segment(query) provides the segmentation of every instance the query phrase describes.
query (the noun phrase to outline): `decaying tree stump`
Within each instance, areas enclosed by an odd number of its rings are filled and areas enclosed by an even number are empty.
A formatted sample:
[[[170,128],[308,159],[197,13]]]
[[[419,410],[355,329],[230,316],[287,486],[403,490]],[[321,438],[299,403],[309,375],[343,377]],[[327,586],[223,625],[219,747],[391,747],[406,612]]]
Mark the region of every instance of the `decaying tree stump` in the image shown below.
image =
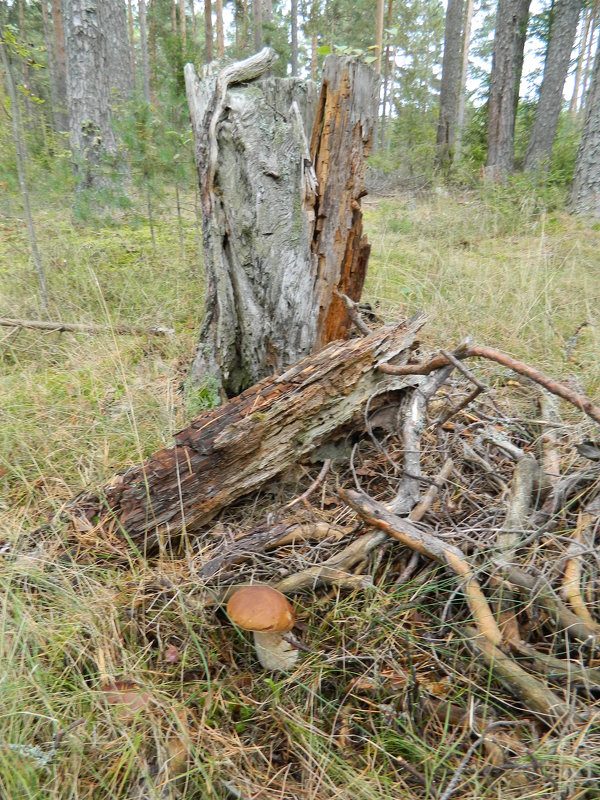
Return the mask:
[[[101,491],[82,495],[72,501],[65,513],[76,530],[86,534],[92,527],[96,543],[100,531],[103,539],[129,540],[144,554],[157,550],[158,545],[183,532],[194,532],[236,499],[258,488],[325,443],[341,435],[346,427],[362,429],[365,404],[374,412],[392,390],[405,386],[408,379],[381,374],[377,366],[392,361],[405,364],[417,332],[426,320],[421,314],[408,323],[384,327],[364,338],[332,343],[317,353],[307,357],[277,377],[269,377],[228,402],[196,418],[189,427],[175,435],[175,445],[157,452],[144,463],[115,476]]]
[[[272,64],[276,54],[267,47],[260,53],[199,79],[192,64],[185,65],[185,79],[193,129],[202,207],[204,252],[207,292],[206,313],[191,379],[202,383],[213,377],[228,395],[233,395],[347,332],[344,306],[331,299],[336,288],[358,300],[363,282],[369,250],[361,235],[360,204],[365,165],[377,112],[378,76],[373,70],[348,58],[330,57],[326,60],[320,102],[316,85],[310,81],[270,78],[257,80]],[[316,116],[311,151],[308,144]]]

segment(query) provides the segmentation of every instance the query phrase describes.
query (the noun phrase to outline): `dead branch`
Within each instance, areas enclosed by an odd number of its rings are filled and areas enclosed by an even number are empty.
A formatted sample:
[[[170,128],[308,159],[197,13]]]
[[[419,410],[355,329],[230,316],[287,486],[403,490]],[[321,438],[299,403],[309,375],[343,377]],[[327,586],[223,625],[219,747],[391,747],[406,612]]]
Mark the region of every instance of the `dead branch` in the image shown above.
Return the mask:
[[[585,622],[565,606],[549,584],[542,577],[534,578],[520,568],[508,563],[500,558],[495,558],[492,563],[500,569],[506,581],[521,589],[526,590],[530,596],[548,615],[560,632],[566,633],[578,640],[591,645],[595,645],[600,637],[600,625],[593,621],[591,625]]]
[[[369,335],[372,331],[364,321],[358,309],[359,304],[352,300],[345,294],[341,293],[335,289],[334,294],[341,299],[350,319],[360,333],[364,335]]]
[[[517,462],[510,486],[510,493],[505,521],[497,536],[498,545],[504,552],[506,557],[518,544],[520,536],[526,528],[528,518],[531,508],[533,493],[539,479],[539,467],[535,458],[530,455],[526,455]]]
[[[511,693],[522,699],[526,704],[528,709],[542,716],[547,723],[551,725],[560,720],[576,716],[575,710],[556,695],[543,683],[528,673],[512,659],[490,641],[479,635],[475,629],[467,627],[466,631],[468,638],[467,643],[491,670],[493,675],[505,685]],[[579,714],[580,719],[584,715]]]
[[[577,525],[572,533],[572,541],[568,548],[567,553],[568,558],[565,565],[561,594],[570,605],[576,615],[587,625],[595,628],[596,624],[586,606],[581,593],[581,552],[583,548],[583,541],[586,533],[590,531],[600,512],[600,498],[596,498],[584,511],[579,513]]]
[[[338,488],[338,495],[366,521],[395,538],[403,544],[418,552],[447,565],[462,579],[465,596],[480,633],[495,644],[499,644],[502,638],[497,623],[478,582],[462,551],[454,545],[441,541],[431,534],[417,528],[410,522],[392,513],[383,505],[362,492]]]
[[[587,396],[577,393],[568,387],[547,376],[540,371],[496,349],[484,346],[472,345],[459,354],[454,355],[461,360],[472,357],[481,357],[498,363],[526,377],[575,406],[600,424],[600,410]],[[443,355],[437,355],[424,364],[414,364],[398,366],[392,365],[381,365],[380,370],[388,374],[400,375],[429,374],[433,371],[448,365],[448,359]]]
[[[171,328],[157,326],[148,328],[118,324],[105,326],[80,323],[70,323],[59,321],[54,322],[50,321],[21,319],[15,318],[0,318],[0,326],[19,329],[25,328],[49,331],[94,334],[112,333],[122,335],[155,335],[160,336],[173,335],[175,331]]]

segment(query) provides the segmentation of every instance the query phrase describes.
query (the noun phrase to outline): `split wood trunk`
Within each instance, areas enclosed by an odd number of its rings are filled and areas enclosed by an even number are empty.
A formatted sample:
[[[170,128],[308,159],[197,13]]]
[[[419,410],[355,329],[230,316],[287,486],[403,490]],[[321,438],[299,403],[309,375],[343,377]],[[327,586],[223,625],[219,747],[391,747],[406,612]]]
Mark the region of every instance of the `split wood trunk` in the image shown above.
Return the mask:
[[[330,57],[325,62],[321,97],[313,81],[269,78],[258,80],[272,65],[277,56],[269,48],[218,71],[210,64],[201,80],[190,63],[185,67],[186,87],[194,135],[202,208],[204,256],[207,294],[205,318],[191,375],[193,383],[213,383],[230,397],[346,333],[349,326],[345,309],[333,296],[336,288],[358,300],[363,283],[369,251],[361,231],[360,203],[366,159],[370,146],[377,109],[378,77],[371,69],[346,58]]]
[[[257,489],[321,446],[343,435],[348,429],[363,428],[366,403],[373,412],[389,397],[389,392],[404,387],[409,379],[380,373],[378,366],[386,362],[405,363],[424,317],[418,316],[408,323],[380,328],[368,337],[330,344],[318,353],[305,358],[279,376],[267,378],[235,398],[195,419],[189,427],[175,435],[175,444],[156,453],[144,463],[117,475],[98,492],[84,494],[74,499],[66,510],[68,526],[78,534],[82,548],[99,540],[118,544],[127,540],[145,555],[158,549],[161,543],[176,544],[179,535],[196,531],[236,499]],[[88,532],[93,530],[93,538],[88,540]]]

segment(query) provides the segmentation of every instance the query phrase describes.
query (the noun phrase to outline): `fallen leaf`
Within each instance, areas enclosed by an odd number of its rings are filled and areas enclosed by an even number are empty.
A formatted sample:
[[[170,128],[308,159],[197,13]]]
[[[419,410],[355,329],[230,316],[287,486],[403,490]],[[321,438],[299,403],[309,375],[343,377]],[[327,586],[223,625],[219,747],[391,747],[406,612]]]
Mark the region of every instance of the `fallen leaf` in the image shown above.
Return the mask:
[[[118,680],[113,683],[107,684],[100,689],[107,704],[115,709],[115,713],[118,719],[123,722],[131,722],[142,712],[151,708],[154,702],[152,695],[132,682],[125,680]]]

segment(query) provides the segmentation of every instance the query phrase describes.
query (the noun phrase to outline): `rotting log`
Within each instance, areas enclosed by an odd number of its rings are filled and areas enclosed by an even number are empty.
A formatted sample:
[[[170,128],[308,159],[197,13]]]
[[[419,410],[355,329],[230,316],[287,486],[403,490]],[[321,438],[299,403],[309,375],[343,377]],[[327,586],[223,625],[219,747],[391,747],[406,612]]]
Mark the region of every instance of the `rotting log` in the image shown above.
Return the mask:
[[[297,79],[261,78],[277,56],[267,47],[259,53],[216,71],[211,65],[200,79],[191,63],[185,66],[186,88],[193,130],[202,210],[204,260],[206,279],[206,313],[190,378],[198,384],[212,379],[230,397],[348,332],[348,317],[340,301],[330,302],[337,288],[356,300],[361,295],[369,249],[362,234],[360,203],[365,167],[377,111],[379,78],[373,70],[348,58],[328,57],[320,100],[316,83]],[[329,305],[345,323],[330,323]],[[315,115],[317,121],[309,150]]]
[[[80,495],[67,506],[62,517],[85,547],[92,528],[94,542],[104,541],[109,545],[127,540],[145,556],[167,543],[176,545],[178,536],[195,532],[236,499],[256,490],[322,445],[349,430],[363,425],[366,405],[373,411],[394,391],[412,384],[413,379],[383,376],[377,368],[385,362],[406,363],[418,331],[426,321],[424,315],[416,315],[410,322],[380,328],[368,337],[332,343],[316,354],[307,357],[279,376],[267,378],[226,403],[199,416],[185,429],[175,435],[175,444],[156,453],[143,463],[118,474],[99,491]]]

